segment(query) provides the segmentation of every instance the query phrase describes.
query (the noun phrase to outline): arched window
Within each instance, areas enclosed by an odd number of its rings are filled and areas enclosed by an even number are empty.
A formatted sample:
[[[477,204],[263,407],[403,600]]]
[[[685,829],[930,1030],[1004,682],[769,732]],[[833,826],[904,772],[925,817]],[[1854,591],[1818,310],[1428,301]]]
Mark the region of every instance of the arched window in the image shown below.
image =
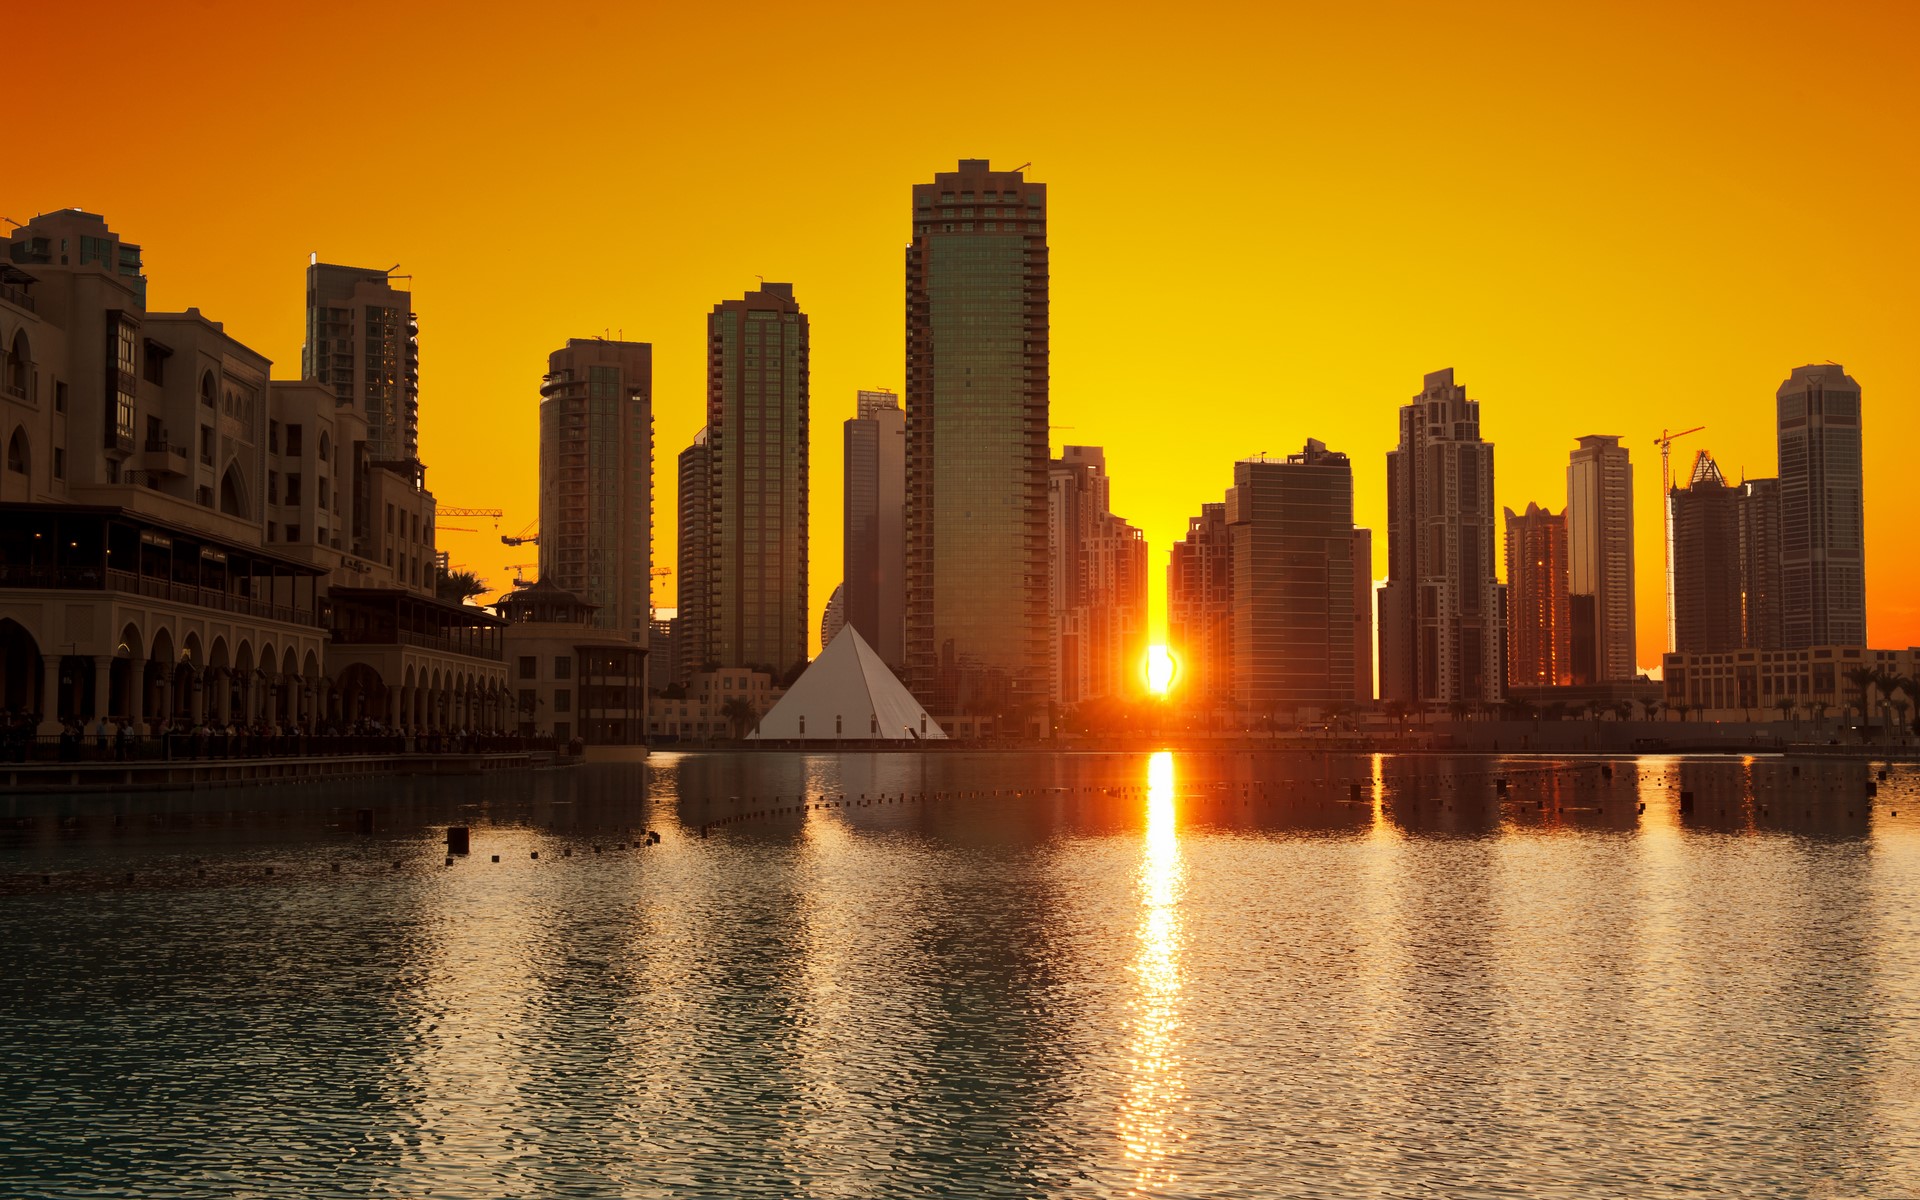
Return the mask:
[[[319,444],[319,457],[322,462],[331,462],[331,441],[329,435],[323,430],[320,435]]]
[[[23,428],[16,428],[8,442],[6,454],[6,468],[9,472],[24,475],[30,473],[31,461],[30,445]]]
[[[28,396],[28,380],[31,364],[31,350],[24,331],[17,331],[5,357],[4,374],[4,386],[9,393],[24,398]]]
[[[203,373],[199,388],[199,398],[202,405],[211,408],[216,406],[216,388],[213,374],[209,371]]]

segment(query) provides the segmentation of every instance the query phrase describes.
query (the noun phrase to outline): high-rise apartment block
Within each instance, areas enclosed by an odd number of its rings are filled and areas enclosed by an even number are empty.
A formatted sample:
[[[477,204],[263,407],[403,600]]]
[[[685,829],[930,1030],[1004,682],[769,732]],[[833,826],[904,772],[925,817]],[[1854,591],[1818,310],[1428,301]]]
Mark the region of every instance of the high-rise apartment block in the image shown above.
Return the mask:
[[[806,665],[811,618],[808,607],[809,327],[788,283],[768,283],[740,298],[715,305],[708,322],[707,450],[709,461],[709,500],[706,655],[723,667],[752,667],[779,679]]]
[[[1198,516],[1191,517],[1185,539],[1172,545],[1167,577],[1168,613],[1168,648],[1176,663],[1175,692],[1189,711],[1214,716],[1233,705],[1233,542],[1224,503],[1204,503]]]
[[[1707,451],[1699,451],[1686,488],[1674,487],[1668,499],[1673,540],[1672,561],[1676,653],[1711,653],[1739,649],[1743,641],[1741,554],[1739,536],[1739,491],[1727,483],[1720,469]]]
[[[1356,564],[1352,472],[1348,457],[1310,439],[1301,453],[1282,459],[1254,458],[1235,463],[1233,487],[1226,494],[1225,517],[1232,539],[1234,701],[1242,713],[1294,715],[1305,709],[1320,711],[1353,703],[1359,691],[1355,641],[1356,571],[1370,572]]]
[[[643,644],[648,641],[651,606],[652,441],[651,348],[650,344],[599,339],[572,339],[551,354],[541,387],[539,467],[540,577],[592,606],[586,619],[594,626]]]
[[[1061,458],[1050,461],[1048,484],[1049,517],[1048,602],[1050,638],[1050,696],[1055,705],[1066,707],[1097,699],[1122,697],[1140,691],[1147,648],[1147,548],[1141,532],[1110,511],[1110,484],[1101,447],[1065,446]]]
[[[1570,609],[1571,683],[1633,679],[1638,674],[1636,651],[1633,476],[1629,455],[1617,436],[1589,435],[1580,437],[1567,468],[1566,538]]]
[[[844,423],[843,614],[878,655],[895,672],[903,668],[906,601],[906,461],[905,416],[896,394],[886,391],[859,391],[855,416]]]
[[[711,601],[709,582],[712,519],[711,472],[708,431],[703,427],[677,458],[678,509],[676,579],[677,597],[676,658],[672,682],[685,684],[699,673],[717,668],[710,650],[708,617]]]
[[[368,421],[367,454],[378,463],[418,459],[419,385],[418,330],[409,292],[395,289],[390,271],[312,262],[307,272],[306,340],[303,346],[302,378],[329,384],[342,402],[352,402]]]
[[[1568,583],[1569,523],[1564,515],[1556,515],[1531,503],[1523,515],[1505,508],[1507,551],[1507,638],[1510,658],[1507,680],[1510,687],[1549,687],[1574,683]]]
[[[1866,645],[1861,388],[1840,365],[1829,363],[1794,368],[1776,396],[1781,526],[1782,634],[1788,650],[1820,645]]]
[[[1737,504],[1742,586],[1743,647],[1765,650],[1785,649],[1782,603],[1781,524],[1780,480],[1776,479],[1745,480],[1738,488]]]
[[[1411,706],[1445,706],[1454,702],[1495,703],[1502,698],[1504,618],[1496,568],[1496,530],[1494,512],[1494,446],[1480,437],[1479,406],[1446,370],[1425,375],[1423,390],[1399,410],[1400,445],[1388,453],[1389,577],[1381,596],[1380,635],[1382,698]]]
[[[986,160],[961,160],[958,167],[912,189],[912,239],[906,251],[907,474],[908,478],[906,684],[939,717],[963,711],[1004,716],[1014,733],[1040,729],[1048,696],[1047,526],[1049,286],[1045,185],[1026,180],[1020,171],[993,171]]]
[[[1375,590],[1372,572],[1372,533],[1370,529],[1357,528],[1352,531],[1354,573],[1354,593],[1353,602],[1354,624],[1355,702],[1369,705],[1375,697],[1375,621],[1374,604]]]

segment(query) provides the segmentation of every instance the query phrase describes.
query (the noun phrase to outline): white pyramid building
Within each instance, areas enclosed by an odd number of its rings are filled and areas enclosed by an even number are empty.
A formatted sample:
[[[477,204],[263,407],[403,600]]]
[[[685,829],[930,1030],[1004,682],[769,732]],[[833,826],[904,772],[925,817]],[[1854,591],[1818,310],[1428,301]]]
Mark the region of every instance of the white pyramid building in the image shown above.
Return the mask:
[[[767,714],[763,716],[749,740],[795,741],[876,740],[946,740],[945,733],[849,623],[838,634]]]

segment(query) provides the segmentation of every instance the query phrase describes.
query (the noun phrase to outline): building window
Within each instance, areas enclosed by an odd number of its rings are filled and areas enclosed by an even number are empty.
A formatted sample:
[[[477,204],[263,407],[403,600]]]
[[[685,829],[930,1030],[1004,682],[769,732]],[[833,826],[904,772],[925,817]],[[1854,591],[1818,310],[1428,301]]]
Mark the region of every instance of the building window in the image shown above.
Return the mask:
[[[301,475],[296,472],[286,475],[286,482],[285,503],[291,505],[301,503]]]
[[[563,743],[571,741],[571,726],[569,722],[557,722],[554,726],[554,736],[556,740]]]
[[[278,454],[280,448],[279,423],[275,421],[269,421],[269,431],[268,448],[271,453]]]
[[[298,543],[301,539],[301,526],[298,524],[290,524],[286,526],[286,541],[290,543]]]
[[[289,423],[286,427],[285,453],[289,456],[298,456],[302,454],[303,448],[303,426],[295,423]]]
[[[267,495],[268,503],[277,505],[280,501],[279,473],[274,471],[269,471]]]
[[[213,455],[214,435],[211,427],[202,425],[199,429],[200,436],[199,453],[199,459],[202,464],[209,465],[213,464]]]
[[[54,385],[54,406],[56,412],[65,412],[67,408],[68,386],[65,382],[56,381]]]
[[[202,485],[196,488],[196,502],[203,507],[212,508],[214,503],[213,491],[210,486]]]
[[[523,688],[518,690],[517,707],[519,712],[524,715],[530,716],[535,712],[537,701],[535,689]]]
[[[518,677],[523,680],[535,679],[537,675],[537,657],[529,655],[518,657]]]
[[[565,689],[558,689],[554,694],[554,703],[553,712],[558,713],[570,713],[572,695],[570,691]]]
[[[556,656],[554,660],[554,678],[558,680],[571,679],[572,660],[570,656]]]
[[[52,453],[52,470],[54,479],[64,479],[64,467],[65,459],[64,448],[54,447]]]

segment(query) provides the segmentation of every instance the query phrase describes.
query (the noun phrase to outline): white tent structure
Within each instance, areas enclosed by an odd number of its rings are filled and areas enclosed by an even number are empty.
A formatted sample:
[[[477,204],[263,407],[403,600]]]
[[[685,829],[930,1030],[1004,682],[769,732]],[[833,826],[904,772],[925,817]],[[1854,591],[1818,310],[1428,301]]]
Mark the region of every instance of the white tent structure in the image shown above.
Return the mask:
[[[748,740],[802,741],[946,740],[946,734],[850,624],[844,627],[770,711],[763,716]]]

